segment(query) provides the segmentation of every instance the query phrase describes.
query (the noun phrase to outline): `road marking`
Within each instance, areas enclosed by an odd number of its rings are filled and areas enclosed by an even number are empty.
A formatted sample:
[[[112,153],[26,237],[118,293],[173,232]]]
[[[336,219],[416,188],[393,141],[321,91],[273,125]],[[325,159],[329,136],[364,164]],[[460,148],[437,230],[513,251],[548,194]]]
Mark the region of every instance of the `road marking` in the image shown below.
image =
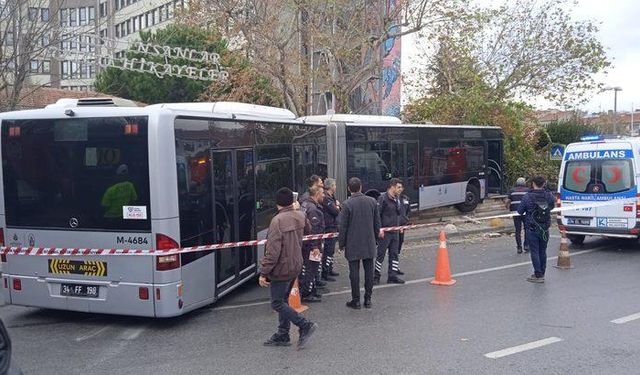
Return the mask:
[[[611,323],[619,324],[623,324],[628,322],[640,319],[640,313],[636,313],[636,314],[629,315],[621,318],[616,319],[611,321]]]
[[[145,326],[140,328],[130,328],[125,331],[121,336],[124,340],[134,340],[145,330]]]
[[[495,267],[453,274],[452,277],[458,277],[474,275],[486,273],[513,268],[531,265],[531,261],[517,263]],[[262,301],[260,302],[255,302],[251,303],[225,306],[218,307],[211,309],[214,311],[230,310],[234,309],[257,306],[266,305],[270,304],[270,301]],[[416,284],[431,281],[433,277],[419,279],[406,281],[405,284],[390,284],[378,285],[374,287],[374,290],[397,287],[404,285]],[[606,248],[606,246],[570,253],[570,256],[574,256],[591,253]],[[349,294],[352,292],[349,288],[345,290],[327,293],[324,293],[323,296],[329,296]],[[559,258],[556,256],[547,258],[548,261]]]
[[[77,337],[75,340],[77,342],[81,342],[94,337],[100,334],[110,328],[110,326],[106,326],[104,327],[99,329],[93,332],[86,335]]]
[[[538,348],[555,343],[562,341],[562,339],[557,337],[550,337],[545,339],[544,339],[520,345],[508,348],[502,350],[484,354],[485,357],[493,359],[496,359],[522,352]]]

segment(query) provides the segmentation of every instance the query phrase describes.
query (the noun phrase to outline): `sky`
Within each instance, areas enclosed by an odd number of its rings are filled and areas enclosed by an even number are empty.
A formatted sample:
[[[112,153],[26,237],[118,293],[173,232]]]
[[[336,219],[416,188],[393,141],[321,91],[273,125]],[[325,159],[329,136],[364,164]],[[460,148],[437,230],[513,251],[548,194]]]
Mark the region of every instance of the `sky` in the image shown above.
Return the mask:
[[[614,87],[621,87],[622,91],[618,92],[617,103],[618,112],[629,111],[633,108],[640,108],[640,0],[579,0],[573,12],[575,20],[591,20],[598,24],[600,29],[598,38],[606,50],[608,56],[613,65],[606,76],[600,74],[597,78],[607,86]],[[614,91],[608,91],[600,93],[594,93],[590,100],[580,108],[589,112],[595,112],[613,110],[614,104]],[[412,37],[408,36],[402,39],[403,59],[403,72],[420,63]],[[558,107],[539,99],[533,103],[538,109],[557,108]],[[406,87],[403,93],[403,104],[407,101],[410,95]],[[489,0],[479,0],[480,2],[489,3]]]

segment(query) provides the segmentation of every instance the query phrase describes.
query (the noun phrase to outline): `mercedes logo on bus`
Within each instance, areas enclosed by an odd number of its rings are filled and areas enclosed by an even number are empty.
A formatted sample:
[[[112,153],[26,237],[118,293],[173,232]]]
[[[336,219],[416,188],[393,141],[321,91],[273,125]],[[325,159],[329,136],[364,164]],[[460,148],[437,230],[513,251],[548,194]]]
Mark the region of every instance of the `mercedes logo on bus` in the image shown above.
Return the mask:
[[[77,218],[72,218],[69,220],[69,224],[71,228],[76,228],[78,226],[79,222]]]

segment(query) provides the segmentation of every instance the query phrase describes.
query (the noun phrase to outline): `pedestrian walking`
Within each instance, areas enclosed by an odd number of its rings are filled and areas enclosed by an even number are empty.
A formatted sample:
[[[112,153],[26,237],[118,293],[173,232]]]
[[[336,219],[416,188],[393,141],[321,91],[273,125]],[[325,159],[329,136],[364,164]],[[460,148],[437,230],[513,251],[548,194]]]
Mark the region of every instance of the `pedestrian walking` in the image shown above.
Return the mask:
[[[289,333],[291,322],[299,328],[299,334],[298,347],[302,347],[317,328],[316,324],[311,322],[288,305],[288,298],[296,278],[302,269],[302,240],[306,224],[305,216],[299,211],[293,208],[294,199],[292,190],[286,188],[281,188],[276,193],[275,198],[278,212],[271,221],[268,231],[264,257],[261,262],[259,282],[260,287],[270,287],[271,301],[271,306],[278,314],[279,322],[277,332],[264,342],[264,346],[289,346],[291,341]]]
[[[520,215],[524,215],[526,232],[525,237],[528,244],[534,270],[534,274],[527,278],[527,281],[539,283],[543,283],[546,269],[546,263],[547,259],[546,250],[549,237],[549,228],[551,224],[551,211],[554,207],[555,203],[555,199],[553,195],[544,189],[546,182],[544,178],[539,176],[532,179],[533,190],[523,196],[517,211]]]
[[[325,233],[332,233],[338,231],[338,225],[337,220],[340,213],[340,203],[335,197],[336,190],[337,188],[335,179],[327,178],[324,183],[325,192],[322,207],[323,205],[323,210],[325,226]],[[335,245],[337,241],[337,238],[329,238],[324,241],[322,264],[322,271],[321,276],[324,281],[336,281],[335,277],[340,275],[333,270],[334,262]]]
[[[380,240],[378,245],[377,256],[375,266],[374,284],[379,284],[381,276],[382,267],[387,251],[389,252],[388,271],[387,283],[405,284],[405,282],[398,275],[398,257],[399,235],[398,231],[380,232]],[[399,197],[399,192],[402,185],[402,181],[396,178],[392,178],[389,183],[387,191],[378,198],[379,213],[382,227],[392,227],[399,226],[402,211],[401,204]]]
[[[321,295],[318,290],[317,278],[321,267],[322,254],[321,250],[322,244],[322,240],[304,241],[302,252],[303,256],[303,266],[300,278],[301,295],[303,302],[321,302]],[[322,187],[312,186],[309,190],[309,196],[306,200],[302,202],[301,206],[311,227],[311,234],[324,234],[324,215],[322,211],[322,203],[324,196],[324,191]]]
[[[506,208],[512,212],[517,214],[517,210],[520,204],[522,197],[527,194],[530,190],[526,185],[526,181],[524,177],[519,177],[516,181],[515,187],[511,189],[507,200],[506,201]],[[513,217],[515,232],[515,237],[517,248],[517,253],[520,254],[523,252],[522,231],[524,229],[525,234],[524,243],[524,252],[528,252],[528,247],[526,235],[526,228],[523,228],[523,224],[524,217],[518,214]]]
[[[364,302],[364,308],[372,308],[371,297],[372,299],[374,273],[373,268],[373,261],[377,251],[376,243],[381,229],[380,217],[376,200],[362,194],[362,184],[359,178],[354,177],[348,180],[348,188],[352,196],[344,202],[338,221],[339,225],[339,248],[344,250],[345,257],[349,263],[349,274],[352,298],[346,305],[354,309],[360,309],[360,261],[364,270],[364,283],[365,287]]]
[[[410,201],[408,196],[404,194],[404,185],[400,185],[399,193],[402,212],[401,211],[400,225],[404,226],[410,223],[409,217],[411,209],[410,206]],[[404,241],[404,230],[400,230],[398,235],[399,239],[398,244],[398,258],[399,258],[402,248]],[[404,275],[404,272],[401,271],[399,267],[399,259],[398,262],[398,267],[396,273],[399,275]]]

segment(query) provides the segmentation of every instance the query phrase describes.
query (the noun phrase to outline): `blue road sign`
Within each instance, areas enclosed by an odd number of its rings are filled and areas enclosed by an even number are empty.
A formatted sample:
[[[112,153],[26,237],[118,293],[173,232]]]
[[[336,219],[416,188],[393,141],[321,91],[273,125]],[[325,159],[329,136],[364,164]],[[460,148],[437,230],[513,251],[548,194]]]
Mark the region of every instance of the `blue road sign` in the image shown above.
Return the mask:
[[[551,148],[550,155],[550,160],[562,160],[564,155],[565,149],[566,146],[561,144],[553,144]]]

